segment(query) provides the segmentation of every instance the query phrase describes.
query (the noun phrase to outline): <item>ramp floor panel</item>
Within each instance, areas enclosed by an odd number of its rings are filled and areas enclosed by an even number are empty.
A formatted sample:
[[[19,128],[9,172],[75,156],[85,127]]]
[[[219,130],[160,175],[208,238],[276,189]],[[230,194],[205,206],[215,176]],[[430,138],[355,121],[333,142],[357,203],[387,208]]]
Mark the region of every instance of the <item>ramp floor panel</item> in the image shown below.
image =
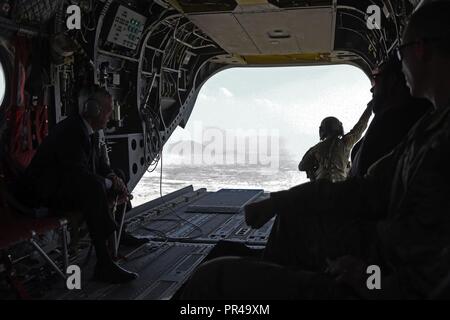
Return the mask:
[[[127,212],[125,230],[136,236],[149,238],[150,243],[137,248],[121,247],[119,251],[121,259],[119,264],[128,270],[139,273],[139,278],[129,283],[113,285],[92,281],[96,258],[93,253],[86,266],[83,266],[88,250],[88,246],[76,257],[71,259],[71,264],[76,264],[82,267],[81,290],[68,290],[64,282],[58,279],[58,284],[43,299],[86,299],[90,300],[101,299],[170,299],[184,283],[219,241],[224,240],[239,242],[253,248],[263,249],[266,244],[273,224],[273,219],[257,231],[246,225],[242,208],[244,204],[268,197],[260,190],[221,190],[217,192],[206,192],[205,188],[194,191],[191,186],[163,197],[146,203]],[[214,207],[212,199],[221,200],[218,212],[191,212],[194,203]],[[236,194],[237,198],[233,200],[230,194]]]
[[[264,190],[256,189],[257,190],[249,189],[222,189],[216,192],[212,192],[191,204],[187,207],[186,211],[189,212],[223,213],[237,213],[242,211],[243,207],[254,199],[263,194]]]
[[[148,237],[153,240],[164,241],[177,241],[199,243],[216,243],[221,240],[237,241],[250,245],[265,245],[268,239],[273,224],[274,218],[260,229],[253,229],[246,225],[244,212],[234,213],[221,213],[189,212],[190,205],[186,203],[178,203],[172,206],[170,202],[156,213],[151,208],[147,211],[154,213],[144,213],[140,215],[135,215],[134,220],[140,222],[135,224],[129,224],[127,230],[137,236],[142,237]],[[260,193],[258,190],[250,190],[254,196],[251,201],[267,198],[267,194]],[[211,199],[210,196],[219,192],[207,192],[199,195],[200,202],[207,198]],[[197,203],[195,197],[190,199],[191,203]]]
[[[91,280],[95,263],[94,258],[87,267],[82,270],[82,278],[81,290],[68,290],[63,284],[50,295],[45,298],[50,299],[82,299],[95,300],[100,299],[113,300],[117,299],[124,300],[156,299],[159,300],[170,299],[194,270],[203,260],[214,246],[206,244],[166,243],[150,242],[126,257],[120,264],[122,267],[139,274],[139,278],[129,283],[111,285]]]

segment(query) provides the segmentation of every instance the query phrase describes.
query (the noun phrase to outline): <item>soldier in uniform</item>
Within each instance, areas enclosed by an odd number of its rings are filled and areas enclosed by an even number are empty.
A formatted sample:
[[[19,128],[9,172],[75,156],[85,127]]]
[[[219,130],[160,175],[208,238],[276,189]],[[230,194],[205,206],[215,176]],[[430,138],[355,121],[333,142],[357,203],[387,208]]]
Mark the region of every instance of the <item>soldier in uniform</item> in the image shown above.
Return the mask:
[[[249,226],[260,227],[276,213],[277,217],[270,236],[265,258],[270,261],[258,261],[241,258],[222,258],[204,265],[195,273],[186,289],[185,298],[249,298],[256,287],[258,298],[340,298],[345,297],[374,298],[426,298],[443,297],[449,286],[450,254],[450,200],[448,196],[450,189],[450,80],[450,23],[450,2],[438,1],[423,6],[413,14],[397,51],[412,96],[427,98],[434,106],[414,127],[406,139],[388,155],[372,166],[366,176],[335,183],[324,180],[303,184],[286,191],[272,193],[270,199],[246,206],[246,219]],[[370,290],[367,286],[366,268],[370,265],[376,265],[381,269],[382,285],[381,290]],[[386,177],[392,177],[387,185]]]
[[[346,180],[349,167],[349,157],[351,150],[357,141],[361,138],[362,134],[367,127],[368,122],[372,113],[372,107],[370,102],[363,114],[357,123],[349,133],[345,134],[342,123],[336,117],[328,117],[322,120],[319,131],[321,141],[307,151],[299,164],[298,169],[307,173],[307,177],[312,181],[319,179],[325,179],[333,182]]]

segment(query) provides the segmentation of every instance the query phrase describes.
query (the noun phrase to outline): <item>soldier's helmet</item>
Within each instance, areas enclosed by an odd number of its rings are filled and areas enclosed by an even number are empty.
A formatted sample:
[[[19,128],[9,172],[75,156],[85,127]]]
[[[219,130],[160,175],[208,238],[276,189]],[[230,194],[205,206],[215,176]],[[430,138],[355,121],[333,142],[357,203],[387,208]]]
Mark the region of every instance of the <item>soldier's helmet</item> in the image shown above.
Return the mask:
[[[323,140],[329,137],[338,136],[342,136],[344,135],[344,131],[342,123],[336,118],[334,117],[327,117],[322,120],[319,130],[320,138],[320,140]]]

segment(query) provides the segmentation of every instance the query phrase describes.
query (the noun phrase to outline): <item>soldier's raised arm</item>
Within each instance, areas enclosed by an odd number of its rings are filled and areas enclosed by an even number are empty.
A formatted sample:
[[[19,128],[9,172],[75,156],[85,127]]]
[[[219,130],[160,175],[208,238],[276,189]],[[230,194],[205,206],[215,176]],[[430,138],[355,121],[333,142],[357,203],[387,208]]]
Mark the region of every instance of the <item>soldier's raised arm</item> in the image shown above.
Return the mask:
[[[372,101],[368,103],[367,107],[362,115],[354,127],[348,133],[343,136],[343,140],[347,147],[349,148],[353,147],[356,143],[361,137],[363,133],[366,129],[371,115],[372,115]]]

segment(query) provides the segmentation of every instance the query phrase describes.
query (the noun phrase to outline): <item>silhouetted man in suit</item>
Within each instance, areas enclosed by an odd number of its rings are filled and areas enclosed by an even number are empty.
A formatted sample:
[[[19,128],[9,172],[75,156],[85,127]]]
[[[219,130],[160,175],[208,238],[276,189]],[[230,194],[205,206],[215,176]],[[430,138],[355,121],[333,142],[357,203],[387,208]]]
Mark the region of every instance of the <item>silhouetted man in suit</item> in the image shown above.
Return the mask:
[[[421,98],[413,98],[410,93],[401,69],[401,64],[396,57],[392,57],[379,67],[377,71],[372,74],[373,84],[372,92],[373,94],[373,109],[374,117],[366,132],[365,136],[356,144],[352,150],[352,164],[348,176],[351,177],[363,177],[367,172],[370,166],[389,153],[407,136],[408,132],[423,115],[433,107],[428,100]]]
[[[125,204],[128,199],[128,192],[124,183],[113,171],[103,157],[99,154],[98,141],[98,131],[105,128],[113,111],[111,95],[103,88],[94,86],[81,91],[79,101],[81,109],[81,115],[72,116],[57,124],[42,143],[27,170],[27,175],[31,181],[36,199],[40,204],[55,209],[57,213],[75,209],[81,210],[86,221],[95,249],[97,257],[97,262],[94,274],[96,280],[116,283],[128,281],[135,279],[137,274],[126,271],[113,262],[108,251],[107,240],[118,227],[110,213],[112,200],[118,199],[117,204]]]

